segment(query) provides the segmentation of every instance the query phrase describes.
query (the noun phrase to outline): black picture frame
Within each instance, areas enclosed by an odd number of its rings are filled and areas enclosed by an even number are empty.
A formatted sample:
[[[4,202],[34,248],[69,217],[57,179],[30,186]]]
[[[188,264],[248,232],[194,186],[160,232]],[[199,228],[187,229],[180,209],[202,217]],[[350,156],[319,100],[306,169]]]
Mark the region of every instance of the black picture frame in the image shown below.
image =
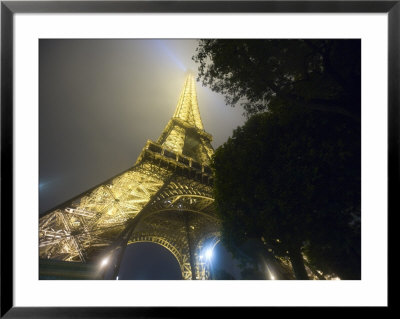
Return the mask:
[[[162,317],[174,318],[193,314],[192,307],[165,307],[161,308],[129,307],[89,307],[85,308],[77,307],[54,308],[50,307],[14,307],[13,298],[13,216],[13,77],[13,21],[15,13],[116,13],[122,12],[149,13],[209,13],[236,12],[255,13],[259,12],[272,13],[388,13],[388,19],[388,209],[388,218],[399,211],[399,203],[397,191],[400,187],[399,168],[399,155],[400,131],[398,123],[399,119],[400,85],[399,77],[400,73],[400,1],[363,1],[358,1],[1,1],[1,249],[1,317],[12,318],[103,318]],[[224,307],[209,309],[204,308],[196,309],[196,315],[209,314],[220,316],[227,312]],[[305,308],[290,307],[300,316]],[[241,308],[239,314],[248,310]],[[390,297],[387,304],[390,306]]]

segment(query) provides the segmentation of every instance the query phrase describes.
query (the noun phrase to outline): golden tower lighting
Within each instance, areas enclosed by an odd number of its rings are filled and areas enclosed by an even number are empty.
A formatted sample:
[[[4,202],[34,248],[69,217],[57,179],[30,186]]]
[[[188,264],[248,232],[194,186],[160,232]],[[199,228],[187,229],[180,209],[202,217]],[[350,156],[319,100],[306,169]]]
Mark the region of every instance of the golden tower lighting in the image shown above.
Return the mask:
[[[40,277],[47,278],[116,279],[124,251],[127,245],[139,242],[153,242],[166,248],[174,255],[179,264],[183,279],[208,279],[209,275],[206,269],[205,261],[200,258],[200,253],[205,243],[216,243],[220,236],[220,225],[214,209],[212,190],[212,173],[209,165],[213,149],[211,145],[212,136],[204,131],[199,111],[194,78],[190,73],[186,79],[174,114],[156,142],[148,140],[134,165],[129,169],[58,207],[41,217],[39,221],[39,239]]]

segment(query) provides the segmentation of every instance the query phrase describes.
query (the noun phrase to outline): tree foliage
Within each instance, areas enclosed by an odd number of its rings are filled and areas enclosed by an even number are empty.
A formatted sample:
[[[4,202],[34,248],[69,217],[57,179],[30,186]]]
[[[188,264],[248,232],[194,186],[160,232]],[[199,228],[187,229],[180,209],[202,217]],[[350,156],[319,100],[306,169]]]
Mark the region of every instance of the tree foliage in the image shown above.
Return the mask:
[[[273,250],[275,255],[290,257],[297,278],[304,279],[305,272],[300,252],[306,248],[310,262],[323,271],[334,272],[343,278],[359,278],[359,259],[360,237],[357,229],[360,211],[360,161],[361,157],[359,143],[360,133],[354,130],[352,120],[343,120],[340,115],[324,114],[292,106],[286,108],[282,108],[282,112],[266,112],[251,117],[243,127],[237,128],[225,144],[216,150],[213,160],[213,166],[215,173],[215,196],[217,209],[223,225],[223,240],[227,247],[234,249],[249,238],[263,238]]]
[[[223,224],[223,241],[232,251],[250,238],[262,238],[276,256],[289,256],[297,279],[307,279],[302,254],[306,254],[309,267],[328,273],[334,273],[345,279],[359,279],[361,275],[361,238],[360,233],[361,211],[361,42],[357,40],[216,40],[200,40],[194,59],[199,65],[199,78],[214,91],[224,94],[229,105],[242,104],[248,119],[244,126],[236,129],[230,139],[216,151],[213,160],[215,175],[215,194],[217,209]]]
[[[361,78],[361,42],[357,40],[245,40],[219,40],[207,39],[200,41],[193,59],[199,64],[199,77],[205,85],[217,92],[224,94],[229,105],[242,104],[248,116],[268,109],[272,110],[282,106],[295,104],[303,108],[339,114],[360,122]]]

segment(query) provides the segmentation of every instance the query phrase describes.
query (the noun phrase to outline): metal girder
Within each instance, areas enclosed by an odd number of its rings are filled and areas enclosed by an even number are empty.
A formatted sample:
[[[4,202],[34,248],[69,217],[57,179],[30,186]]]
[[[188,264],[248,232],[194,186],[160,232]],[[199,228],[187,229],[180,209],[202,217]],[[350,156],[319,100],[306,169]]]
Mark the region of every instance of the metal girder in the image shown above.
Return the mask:
[[[219,221],[214,211],[211,170],[208,165],[213,152],[210,142],[212,138],[210,134],[204,132],[197,103],[197,99],[193,77],[189,76],[186,81],[173,118],[168,124],[157,142],[148,141],[133,167],[121,174],[49,213],[39,219],[39,258],[87,262],[94,262],[111,247],[119,247],[117,243],[121,241],[121,236],[130,236],[124,239],[125,244],[147,241],[161,245],[170,251],[179,262],[183,279],[205,279],[209,276],[200,255],[204,238],[219,238]]]

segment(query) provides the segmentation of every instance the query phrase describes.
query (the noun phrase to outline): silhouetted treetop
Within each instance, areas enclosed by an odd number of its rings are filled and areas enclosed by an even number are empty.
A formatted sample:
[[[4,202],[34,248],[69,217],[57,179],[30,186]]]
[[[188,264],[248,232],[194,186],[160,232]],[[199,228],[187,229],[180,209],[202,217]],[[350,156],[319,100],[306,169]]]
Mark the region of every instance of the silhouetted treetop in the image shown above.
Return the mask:
[[[361,40],[315,40],[311,39],[299,40],[279,40],[275,39],[265,40],[220,40],[206,39],[200,40],[193,59],[199,63],[199,77],[203,84],[215,91],[224,94],[229,105],[234,106],[238,103],[242,104],[248,116],[267,109],[275,109],[288,104],[310,109],[341,114],[360,123],[361,79]]]

